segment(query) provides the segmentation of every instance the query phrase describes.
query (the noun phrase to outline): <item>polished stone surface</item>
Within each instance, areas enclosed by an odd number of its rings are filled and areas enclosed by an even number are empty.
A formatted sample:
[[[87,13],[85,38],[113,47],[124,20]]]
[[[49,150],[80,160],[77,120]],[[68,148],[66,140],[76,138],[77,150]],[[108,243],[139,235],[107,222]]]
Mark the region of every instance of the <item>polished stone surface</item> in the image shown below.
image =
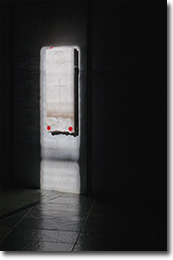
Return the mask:
[[[1,251],[49,251],[53,252],[70,251],[144,251],[165,250],[165,247],[159,238],[159,228],[160,224],[157,212],[150,207],[144,206],[130,206],[117,204],[113,199],[105,200],[81,195],[43,190],[12,190],[10,191],[1,191],[1,195],[0,247]]]

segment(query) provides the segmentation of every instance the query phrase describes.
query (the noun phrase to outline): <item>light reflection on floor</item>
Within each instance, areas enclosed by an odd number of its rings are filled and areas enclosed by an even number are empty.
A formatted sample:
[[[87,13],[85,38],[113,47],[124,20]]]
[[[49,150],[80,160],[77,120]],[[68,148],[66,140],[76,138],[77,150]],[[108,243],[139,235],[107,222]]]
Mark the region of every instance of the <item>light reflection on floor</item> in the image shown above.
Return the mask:
[[[1,251],[54,251],[58,252],[63,251],[149,251],[154,249],[154,244],[157,239],[151,232],[153,227],[151,226],[152,220],[151,208],[143,207],[124,207],[111,200],[101,199],[76,194],[53,191],[41,190],[14,190],[12,191],[0,192],[1,198],[1,240],[0,247]]]

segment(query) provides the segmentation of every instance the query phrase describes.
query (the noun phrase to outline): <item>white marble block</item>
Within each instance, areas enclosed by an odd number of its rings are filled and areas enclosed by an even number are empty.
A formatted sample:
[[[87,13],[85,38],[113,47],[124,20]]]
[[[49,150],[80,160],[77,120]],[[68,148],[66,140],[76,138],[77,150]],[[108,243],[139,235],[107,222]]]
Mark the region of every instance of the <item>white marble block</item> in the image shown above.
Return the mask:
[[[47,131],[51,132],[55,131],[64,132],[68,132],[72,134],[75,132],[75,105],[74,101],[75,95],[74,79],[75,61],[75,52],[74,54],[75,49],[72,47],[51,47],[46,50],[45,60],[46,64],[45,68],[46,80],[46,105],[47,127]]]

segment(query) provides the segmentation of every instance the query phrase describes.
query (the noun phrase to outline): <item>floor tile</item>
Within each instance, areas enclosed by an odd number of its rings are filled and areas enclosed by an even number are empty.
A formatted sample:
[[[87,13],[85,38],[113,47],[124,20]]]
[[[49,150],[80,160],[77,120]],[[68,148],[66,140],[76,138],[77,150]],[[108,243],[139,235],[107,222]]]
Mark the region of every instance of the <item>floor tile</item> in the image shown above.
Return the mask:
[[[1,239],[16,225],[22,218],[28,211],[29,213],[29,210],[26,210],[21,212],[6,218],[0,221],[0,239]]]
[[[115,248],[119,248],[116,250],[126,250],[124,251],[133,250],[151,250],[152,246],[151,227],[151,220],[149,216],[147,217],[145,216],[140,218],[139,216],[123,216],[119,214],[118,215],[114,214],[115,215],[107,214],[98,214],[92,212],[89,217],[83,229],[83,233],[94,233],[101,234],[102,237],[108,237],[106,236],[114,237],[116,240]],[[105,241],[101,247],[105,250],[109,244]],[[112,247],[112,242],[108,249]],[[89,237],[93,238],[91,235]],[[102,238],[101,241],[104,241]],[[82,247],[84,243],[82,243]],[[121,243],[118,242],[121,241]],[[100,244],[99,247],[100,249]]]
[[[123,250],[123,244],[118,236],[110,236],[109,234],[87,233],[81,233],[74,248],[74,251],[118,251]]]
[[[0,215],[4,214],[22,207],[34,202],[40,200],[41,196],[43,196],[44,192],[45,191],[39,190],[33,190],[27,189],[29,190],[18,190],[6,191],[0,192],[0,198],[1,196],[0,205]]]
[[[21,228],[26,229],[30,229],[28,228],[35,229],[39,229],[56,230],[75,231],[80,231],[83,225],[83,220],[81,221],[73,220],[69,220],[67,223],[66,219],[59,219],[55,217],[50,218],[37,219],[31,218],[24,218],[21,222],[20,224]]]
[[[147,237],[140,237],[140,236],[136,238],[133,236],[129,234],[128,235],[124,234],[118,234],[120,235],[115,234],[93,233],[81,233],[78,239],[74,250],[81,249],[79,250],[88,251],[151,251],[152,249],[151,240]]]
[[[144,206],[134,207],[127,205],[124,207],[113,200],[99,199],[82,195],[42,190],[16,190],[3,193],[3,198],[1,203],[2,209],[0,213],[9,212],[25,205],[30,205],[31,203],[39,201],[39,205],[35,204],[27,210],[20,212],[5,218],[0,222],[1,226],[1,250],[6,251],[50,251],[52,252],[71,251],[151,251],[153,247],[158,248],[163,248],[159,242],[163,240],[159,237],[159,231],[161,230],[162,218],[158,218],[158,214],[152,215],[151,210]]]
[[[47,230],[39,229],[23,229],[23,226],[19,225],[18,226],[14,228],[10,234],[8,235],[8,239],[13,240],[15,241],[17,238],[18,242],[19,240],[26,241],[30,240],[31,241],[35,240],[40,241],[49,242],[68,243],[75,243],[76,240],[79,233],[78,232],[66,231]]]
[[[40,246],[42,242],[38,241],[22,240],[21,238],[19,239],[14,239],[16,240],[9,238],[8,239],[4,239],[1,243],[0,245],[1,251],[38,251],[39,247]]]
[[[72,210],[72,208],[71,206],[69,207],[65,205],[60,204],[55,204],[56,208],[55,210],[55,206],[53,210],[52,211],[51,207],[44,207],[44,206],[41,208],[34,207],[29,213],[26,217],[27,218],[43,219],[50,218],[55,218],[62,219],[67,221],[70,220],[81,221],[85,219],[88,214],[88,210],[81,209]],[[68,207],[68,211],[67,209]]]
[[[20,190],[13,189],[15,190],[7,191],[0,191],[0,198],[1,196],[0,205],[0,215],[5,214],[12,211],[20,208],[35,202],[38,201],[40,201],[40,203],[45,203],[52,200],[52,199],[60,197],[62,194],[61,192],[55,191],[50,191],[39,189],[18,189]]]
[[[73,244],[60,243],[48,242],[42,242],[38,249],[36,250],[39,251],[44,251],[49,252],[47,251],[54,252],[67,252],[72,251],[73,248]]]

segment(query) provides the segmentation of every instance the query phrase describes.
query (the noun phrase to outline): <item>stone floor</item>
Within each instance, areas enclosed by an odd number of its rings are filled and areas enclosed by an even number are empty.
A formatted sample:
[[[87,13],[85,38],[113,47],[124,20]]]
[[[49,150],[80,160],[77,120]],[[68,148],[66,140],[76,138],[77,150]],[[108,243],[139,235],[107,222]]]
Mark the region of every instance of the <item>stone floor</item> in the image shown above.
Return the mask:
[[[158,238],[164,233],[162,229],[158,229],[161,225],[157,219],[157,215],[151,209],[144,206],[140,207],[124,207],[113,202],[113,200],[105,200],[87,196],[67,193],[63,193],[55,191],[39,190],[22,190],[0,191],[1,203],[0,216],[0,251],[54,251],[58,252],[65,251],[143,251],[166,250],[166,240],[164,244],[162,239]]]

